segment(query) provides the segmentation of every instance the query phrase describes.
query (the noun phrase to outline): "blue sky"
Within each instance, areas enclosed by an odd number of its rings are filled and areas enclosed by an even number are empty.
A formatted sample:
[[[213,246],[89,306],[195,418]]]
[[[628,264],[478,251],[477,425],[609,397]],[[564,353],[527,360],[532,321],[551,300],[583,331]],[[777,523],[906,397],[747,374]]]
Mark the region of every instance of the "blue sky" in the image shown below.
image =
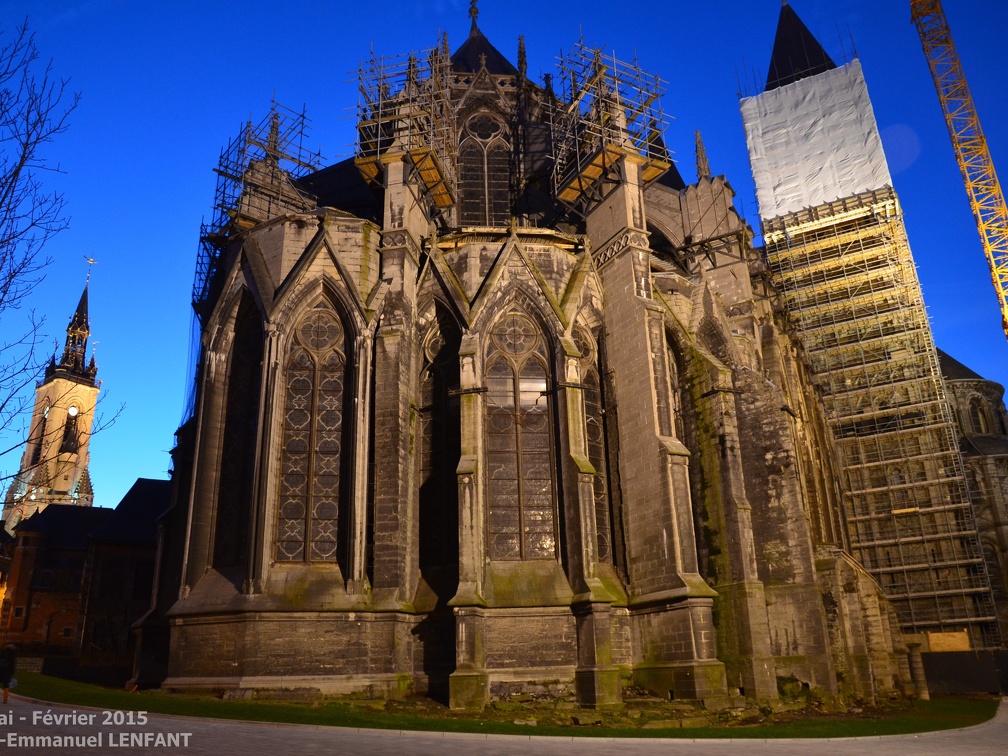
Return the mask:
[[[47,248],[54,261],[28,305],[46,316],[48,337],[60,340],[84,283],[88,256],[96,259],[90,290],[91,322],[106,414],[124,406],[115,424],[92,439],[90,464],[98,505],[115,506],[136,477],[165,477],[185,395],[189,345],[190,298],[200,221],[211,214],[218,154],[246,119],[260,120],[273,98],[298,111],[304,105],[313,124],[309,145],[333,163],[352,151],[357,64],[371,53],[396,54],[433,45],[445,30],[454,51],[469,33],[468,1],[334,3],[198,2],[148,3],[123,0],[0,0],[0,26],[6,35],[18,20],[28,17],[41,52],[83,97],[68,132],[50,146],[47,157],[64,172],[46,178],[65,195],[72,225]],[[855,49],[863,67],[907,224],[938,346],[984,376],[1008,385],[1008,347],[986,264],[907,0],[792,0],[792,6],[837,61]],[[693,131],[702,131],[713,172],[726,174],[737,193],[737,209],[758,230],[755,200],[738,105],[738,90],[753,92],[765,76],[780,6],[779,0],[623,3],[621,18],[611,2],[481,1],[479,26],[495,46],[514,62],[518,35],[525,35],[530,76],[553,70],[555,56],[579,40],[611,50],[621,59],[633,59],[668,82],[662,106],[673,119],[665,135],[686,181],[694,181]],[[1008,172],[1008,100],[1002,94],[1007,59],[1008,2],[947,0],[944,6],[995,162]],[[19,460],[0,457],[0,471],[9,471]],[[12,315],[2,324],[11,334],[20,326]]]

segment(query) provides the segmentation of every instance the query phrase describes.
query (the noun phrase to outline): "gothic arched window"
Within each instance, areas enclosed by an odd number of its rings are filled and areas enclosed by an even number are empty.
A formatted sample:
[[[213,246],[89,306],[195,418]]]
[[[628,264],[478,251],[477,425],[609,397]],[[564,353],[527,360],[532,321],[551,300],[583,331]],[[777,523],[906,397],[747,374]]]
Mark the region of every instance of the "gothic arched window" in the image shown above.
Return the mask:
[[[280,484],[276,544],[276,559],[283,562],[300,561],[337,562],[341,555],[340,527],[346,499],[342,494],[344,389],[346,376],[345,331],[336,313],[327,304],[319,304],[302,319],[295,330],[286,363],[280,469]]]
[[[263,336],[260,316],[250,297],[246,294],[241,300],[235,320],[233,341],[228,371],[224,426],[220,459],[219,480],[214,537],[213,565],[217,568],[241,566],[246,559],[251,516],[256,442],[258,425],[263,345]]]
[[[510,150],[504,138],[504,127],[499,121],[486,114],[477,114],[467,121],[460,144],[458,164],[458,179],[460,203],[459,216],[459,225],[496,226],[506,225],[510,218]]]
[[[547,350],[541,331],[522,313],[512,310],[499,319],[491,330],[486,365],[486,415],[489,521],[488,538],[490,559],[507,560],[554,559],[557,553],[555,486],[552,453]]]
[[[78,431],[79,410],[75,405],[68,408],[63,437],[60,449],[60,453],[77,453],[79,448],[80,441]]]
[[[424,578],[440,599],[446,602],[455,594],[458,582],[458,484],[456,472],[461,454],[460,401],[457,391],[460,385],[459,352],[461,333],[453,317],[438,306],[437,322],[425,341],[423,351],[425,367],[421,374],[418,420],[419,522],[419,566]]]
[[[37,437],[35,446],[32,452],[30,464],[33,466],[39,464],[45,443],[47,428],[47,422],[50,406],[46,406],[43,411],[39,423]]]
[[[596,472],[593,482],[598,557],[600,561],[613,562],[611,514],[607,459],[606,426],[603,401],[603,389],[598,367],[600,363],[593,339],[584,329],[579,328],[574,331],[574,341],[581,355],[581,379],[583,390],[588,458]]]
[[[982,434],[988,433],[988,428],[985,413],[979,398],[974,396],[969,400],[969,415],[973,433]]]

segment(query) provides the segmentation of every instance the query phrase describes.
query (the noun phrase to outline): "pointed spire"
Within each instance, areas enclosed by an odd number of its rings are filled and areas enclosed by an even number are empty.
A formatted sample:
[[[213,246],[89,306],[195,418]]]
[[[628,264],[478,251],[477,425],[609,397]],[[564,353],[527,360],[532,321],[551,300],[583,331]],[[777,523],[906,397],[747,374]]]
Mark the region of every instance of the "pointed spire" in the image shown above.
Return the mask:
[[[518,39],[518,68],[520,79],[525,80],[527,73],[527,61],[524,35],[520,35]]]
[[[472,20],[470,33],[470,37],[474,37],[480,34],[477,24],[477,20],[479,13],[477,6],[477,0],[471,0],[470,5],[469,15]]]
[[[88,309],[89,275],[77,306],[67,326],[65,343],[62,356],[58,363],[54,359],[46,371],[47,377],[56,372],[68,372],[77,377],[89,380],[93,380],[97,370],[96,366],[86,364],[86,351],[90,330]]]
[[[86,338],[89,333],[88,302],[88,297],[89,281],[87,281],[83,290],[76,309],[68,324],[67,331],[82,332]]]
[[[766,91],[782,87],[809,76],[833,69],[837,67],[821,45],[790,6],[787,0],[783,0],[778,22],[766,83]]]
[[[711,177],[711,172],[704,144],[702,138],[701,133],[698,129],[695,133],[696,167],[698,180]]]
[[[60,366],[68,368],[76,372],[82,372],[85,368],[85,356],[87,340],[89,335],[88,300],[89,281],[85,286],[76,309],[68,325],[64,351]]]

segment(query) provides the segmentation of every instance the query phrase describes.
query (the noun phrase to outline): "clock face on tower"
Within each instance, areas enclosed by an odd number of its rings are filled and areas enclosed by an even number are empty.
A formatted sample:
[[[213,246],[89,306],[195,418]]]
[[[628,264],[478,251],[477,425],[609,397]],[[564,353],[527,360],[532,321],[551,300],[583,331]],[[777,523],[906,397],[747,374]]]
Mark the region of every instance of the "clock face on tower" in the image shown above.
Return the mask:
[[[67,411],[67,414],[71,417],[76,417],[79,411],[75,406],[71,406]]]

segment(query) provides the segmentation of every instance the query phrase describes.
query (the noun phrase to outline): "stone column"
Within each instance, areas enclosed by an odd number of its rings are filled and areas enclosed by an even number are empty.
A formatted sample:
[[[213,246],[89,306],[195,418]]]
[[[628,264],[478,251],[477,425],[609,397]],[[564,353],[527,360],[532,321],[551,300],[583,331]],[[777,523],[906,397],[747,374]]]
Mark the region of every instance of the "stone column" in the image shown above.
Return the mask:
[[[191,589],[208,570],[212,537],[214,502],[216,498],[219,467],[218,463],[220,442],[223,431],[225,397],[223,388],[226,377],[229,339],[225,338],[225,344],[213,348],[207,339],[204,344],[204,365],[201,388],[192,480],[189,495],[189,509],[187,521],[180,598],[188,596]]]
[[[274,448],[272,441],[273,430],[277,427],[274,416],[277,377],[282,359],[282,338],[277,323],[268,323],[265,328],[265,342],[263,358],[263,378],[261,386],[259,436],[257,444],[256,479],[253,492],[253,521],[250,528],[249,563],[246,593],[262,593],[264,576],[273,557],[272,543],[274,522],[269,521],[272,488],[267,483],[270,479],[271,454],[264,454],[263,450]]]
[[[669,376],[662,310],[652,299],[650,257],[638,163],[632,155],[621,159],[622,180],[587,216],[587,232],[592,241],[604,293],[607,347],[616,403],[621,420],[619,430],[619,461],[631,595],[630,606],[635,638],[634,675],[637,683],[663,695],[686,698],[702,698],[726,694],[724,666],[716,659],[712,608],[714,593],[698,574],[688,476],[688,450],[673,436]]]
[[[450,708],[482,708],[489,699],[489,687],[484,642],[485,631],[483,590],[485,563],[485,509],[482,476],[479,463],[483,445],[483,387],[482,370],[479,361],[479,340],[474,334],[463,335],[459,350],[460,368],[460,390],[461,456],[457,469],[459,492],[459,583],[456,595],[449,603],[454,609],[456,624],[456,669],[449,679]]]
[[[907,645],[910,667],[911,678],[914,684],[917,697],[921,700],[930,700],[929,690],[926,679],[921,652],[921,643],[917,642],[908,642]]]
[[[730,374],[723,370],[713,374],[714,387],[707,389],[708,381],[697,381],[704,391],[695,401],[699,423],[703,417],[709,422],[708,447],[705,451],[707,463],[718,470],[719,489],[707,502],[708,515],[716,523],[721,563],[717,572],[721,578],[717,584],[722,656],[729,674],[729,684],[737,684],[744,694],[761,700],[777,698],[776,669],[770,645],[770,631],[764,587],[758,576],[750,504],[746,496],[734,394]]]
[[[406,230],[388,230],[383,233],[382,258],[382,276],[388,283],[380,325],[375,336],[374,452],[375,456],[374,504],[374,595],[379,604],[403,605],[411,600],[418,580],[418,505],[415,490],[415,464],[412,439],[415,419],[413,415],[417,384],[415,316],[415,286],[419,244]]]
[[[595,471],[588,457],[583,393],[578,358],[570,345],[571,354],[565,354],[563,360],[563,380],[559,382],[557,396],[559,404],[561,446],[568,458],[562,466],[566,484],[562,508],[566,528],[568,577],[575,592],[572,607],[577,626],[578,662],[575,674],[576,690],[579,703],[591,707],[617,706],[623,701],[619,671],[612,662],[610,609],[612,599],[598,575],[598,555],[593,482]]]

